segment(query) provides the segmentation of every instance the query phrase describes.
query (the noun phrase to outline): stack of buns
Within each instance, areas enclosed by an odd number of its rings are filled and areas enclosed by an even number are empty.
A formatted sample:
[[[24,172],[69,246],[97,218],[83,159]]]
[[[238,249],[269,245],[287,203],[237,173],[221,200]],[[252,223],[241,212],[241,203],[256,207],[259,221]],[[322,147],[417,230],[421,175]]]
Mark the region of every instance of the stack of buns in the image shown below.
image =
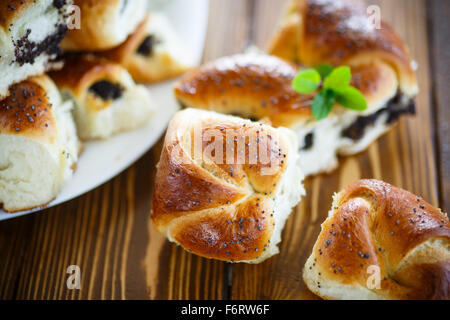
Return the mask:
[[[148,13],[148,0],[107,0],[103,1],[83,0],[41,0],[31,1],[10,0],[0,3],[0,68],[2,72],[0,79],[0,175],[0,204],[6,212],[16,212],[44,206],[56,197],[65,183],[72,177],[82,146],[81,141],[107,138],[117,133],[134,129],[147,123],[155,109],[148,90],[135,82],[155,82],[178,76],[189,68],[189,64],[184,60],[178,37],[167,18],[161,13]]]
[[[0,3],[0,68],[2,73],[0,80],[0,203],[5,211],[14,212],[42,206],[53,200],[66,182],[70,179],[75,168],[80,150],[80,146],[71,112],[73,102],[64,101],[54,83],[44,72],[60,68],[62,64],[58,60],[60,53],[59,45],[67,31],[68,12],[71,1],[55,1],[51,0],[31,1],[8,0]]]
[[[102,138],[107,138],[119,132],[133,129],[146,123],[153,113],[154,107],[148,90],[142,85],[137,85],[125,68],[118,64],[91,54],[72,54],[65,57],[65,64],[64,69],[50,73],[60,90],[62,95],[75,103],[74,115],[78,130],[79,136],[82,140],[86,140]]]
[[[179,39],[167,18],[161,13],[154,12],[148,13],[148,0],[129,1],[123,0],[94,1],[90,0],[74,0],[74,4],[79,8],[82,17],[80,27],[69,31],[62,43],[65,65],[63,69],[50,74],[65,97],[74,101],[74,113],[79,135],[84,140],[105,138],[122,131],[133,129],[146,123],[154,112],[155,108],[147,90],[136,82],[148,83],[165,80],[179,75],[189,68],[188,63],[184,61]]]
[[[161,12],[147,12],[148,0],[137,0],[133,1],[121,0],[94,1],[90,0],[74,0],[75,5],[80,8],[82,17],[80,28],[69,31],[67,36],[62,43],[62,48],[69,52],[89,52],[121,65],[128,70],[136,81],[148,83],[169,79],[180,75],[190,68],[190,61],[186,61],[182,40],[178,36],[168,18]]]

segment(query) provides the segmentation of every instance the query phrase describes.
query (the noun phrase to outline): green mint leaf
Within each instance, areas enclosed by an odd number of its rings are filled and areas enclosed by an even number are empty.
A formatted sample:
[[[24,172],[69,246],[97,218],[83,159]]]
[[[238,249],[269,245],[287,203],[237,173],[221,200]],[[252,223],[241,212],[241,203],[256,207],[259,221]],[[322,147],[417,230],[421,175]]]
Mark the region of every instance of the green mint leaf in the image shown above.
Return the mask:
[[[313,115],[316,120],[320,120],[326,118],[330,112],[334,103],[336,99],[336,93],[331,90],[327,90],[327,89],[319,92],[315,97],[313,101],[312,107],[312,111]]]
[[[336,68],[325,78],[324,83],[324,88],[327,89],[331,89],[337,91],[341,90],[349,86],[351,78],[351,69],[347,66],[342,66],[337,68]]]
[[[334,69],[335,68],[328,64],[323,64],[316,67],[314,68],[318,71],[322,78],[326,78]]]
[[[357,89],[351,86],[347,86],[347,87],[337,92],[336,101],[341,105],[345,107],[353,110],[362,111],[367,109],[367,102],[363,94]]]
[[[319,73],[314,69],[306,69],[299,72],[292,82],[292,85],[296,91],[302,94],[308,94],[314,92],[319,86],[321,82],[321,77]]]

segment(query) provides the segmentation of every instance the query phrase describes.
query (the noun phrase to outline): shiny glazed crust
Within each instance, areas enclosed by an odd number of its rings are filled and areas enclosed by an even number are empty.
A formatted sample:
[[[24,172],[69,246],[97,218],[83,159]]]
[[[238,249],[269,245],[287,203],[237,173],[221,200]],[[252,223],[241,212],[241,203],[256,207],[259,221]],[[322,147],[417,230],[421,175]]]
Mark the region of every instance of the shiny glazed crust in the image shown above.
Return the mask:
[[[87,54],[69,54],[64,58],[65,64],[64,68],[58,71],[49,73],[51,77],[55,82],[60,90],[69,89],[75,98],[82,100],[83,97],[89,93],[89,88],[98,81],[106,80],[115,83],[120,83],[125,70],[121,65],[93,55]],[[104,100],[97,98],[88,100],[91,101],[86,106],[95,110],[100,110],[108,107],[113,102]]]
[[[45,141],[51,143],[55,142],[57,134],[57,128],[50,101],[49,94],[55,93],[56,88],[52,82],[45,76],[33,77],[14,85],[10,89],[10,95],[6,98],[0,101],[0,134],[9,134],[25,136],[31,138]],[[54,98],[53,100],[57,101],[60,99]]]
[[[321,297],[329,299],[369,298],[378,299],[426,299],[430,298],[449,299],[450,269],[450,224],[447,216],[438,209],[411,193],[378,180],[361,180],[353,183],[336,195],[328,218],[322,225],[322,229],[312,253],[305,266],[303,276],[310,290]],[[379,289],[368,289],[369,266],[379,267],[381,274],[381,285]]]
[[[74,0],[74,4],[80,8],[81,19],[80,20],[81,25],[79,29],[71,29],[62,43],[63,49],[73,51],[101,51],[111,49],[121,44],[134,30],[143,19],[145,15],[147,2],[144,0],[135,0],[131,1],[127,0]],[[124,20],[122,16],[125,10],[124,6],[134,6],[133,11],[133,16]]]
[[[405,44],[390,25],[381,20],[380,28],[376,28],[367,14],[367,7],[359,1],[349,0],[292,0],[279,30],[273,39],[269,47],[270,53],[292,62],[308,66],[315,66],[325,63],[336,65],[348,65],[355,66],[378,60],[388,63],[396,70],[402,91],[409,96],[414,96],[417,92],[417,83],[410,56]]]
[[[266,125],[220,114],[191,109],[187,109],[176,114],[169,126],[165,139],[160,161],[157,166],[153,199],[152,218],[158,230],[187,250],[203,257],[235,262],[256,260],[265,254],[275,227],[274,212],[274,197],[280,181],[285,171],[289,156],[286,152],[288,148],[283,136],[278,134],[277,130]],[[269,141],[265,144],[269,153],[273,163],[263,163],[258,159],[253,164],[248,160],[243,164],[227,164],[225,151],[222,165],[211,153],[205,153],[199,160],[191,148],[196,133],[204,136],[212,132],[219,136],[224,135],[222,140],[224,151],[229,142],[237,150],[237,141],[227,136],[227,133],[237,137],[244,136],[254,138],[245,148],[246,160],[250,149],[256,144],[261,148],[262,144],[258,138],[264,134]],[[203,150],[212,144],[204,141]],[[265,170],[271,170],[269,174],[262,174]]]
[[[312,118],[311,107],[313,95],[303,95],[296,92],[292,86],[292,80],[298,72],[297,67],[276,57],[262,54],[243,54],[219,59],[186,74],[178,83],[175,88],[175,94],[180,103],[185,106],[212,110],[229,114],[235,114],[250,118],[262,119],[267,117],[274,126],[290,126],[301,120]],[[395,95],[397,88],[397,82],[395,74],[389,66],[380,62],[375,62],[356,67],[352,71],[353,76],[352,84],[362,91],[368,102],[368,112],[373,112],[372,109],[377,108]]]

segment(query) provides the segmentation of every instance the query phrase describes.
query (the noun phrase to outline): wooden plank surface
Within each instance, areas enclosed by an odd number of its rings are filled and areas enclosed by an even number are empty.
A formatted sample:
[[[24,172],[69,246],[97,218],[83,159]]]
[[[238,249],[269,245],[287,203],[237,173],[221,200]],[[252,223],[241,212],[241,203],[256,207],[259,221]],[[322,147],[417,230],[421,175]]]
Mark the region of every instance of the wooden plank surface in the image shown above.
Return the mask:
[[[430,40],[430,59],[433,84],[431,94],[431,100],[433,104],[435,114],[434,129],[435,137],[437,144],[438,166],[438,170],[440,181],[440,205],[448,210],[450,209],[450,107],[449,109],[450,93],[449,87],[450,81],[450,41],[450,1],[442,0],[432,0],[428,2],[428,20]]]
[[[391,23],[409,45],[412,55],[419,63],[418,78],[421,91],[417,99],[418,117],[401,120],[399,125],[360,155],[341,159],[341,167],[332,173],[311,178],[306,181],[307,194],[288,220],[280,247],[280,254],[258,265],[230,264],[199,258],[166,241],[153,227],[149,218],[154,169],[159,157],[161,142],[130,168],[111,181],[85,195],[59,206],[39,213],[0,223],[0,299],[281,299],[316,299],[306,288],[301,277],[302,268],[320,230],[320,224],[327,214],[333,193],[352,181],[361,178],[378,178],[421,195],[434,205],[449,205],[449,150],[448,73],[442,73],[440,66],[448,62],[448,39],[442,31],[439,20],[431,21],[430,16],[446,20],[448,16],[448,1],[443,12],[438,0],[429,8],[425,0],[372,0],[366,2],[380,5],[382,17]],[[285,0],[211,0],[210,21],[204,55],[206,61],[225,55],[242,52],[250,43],[264,49],[281,16]],[[66,270],[69,265],[80,265],[82,275],[81,290],[69,290],[66,286]],[[430,61],[436,61],[431,72]]]

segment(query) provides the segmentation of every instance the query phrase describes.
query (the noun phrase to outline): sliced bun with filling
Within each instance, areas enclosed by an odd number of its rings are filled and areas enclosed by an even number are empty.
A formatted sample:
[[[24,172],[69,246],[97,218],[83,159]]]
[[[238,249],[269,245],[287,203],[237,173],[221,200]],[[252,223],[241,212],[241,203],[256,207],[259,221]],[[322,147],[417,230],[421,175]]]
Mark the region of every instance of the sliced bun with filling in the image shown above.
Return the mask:
[[[348,0],[292,0],[289,5],[280,27],[269,47],[269,53],[277,56],[290,62],[309,67],[315,67],[322,64],[359,66],[376,61],[382,61],[395,70],[399,83],[400,93],[409,98],[413,97],[417,94],[418,88],[412,60],[405,44],[390,25],[381,19],[379,28],[367,12],[367,7],[362,1]]]
[[[72,1],[66,0],[55,1],[51,0],[32,1],[10,0],[3,0],[0,4],[0,68],[1,72],[0,81],[0,99],[8,96],[8,89],[11,85],[24,80],[31,76],[37,76],[47,71],[61,66],[61,64],[54,61],[60,53],[59,45],[67,31],[68,8]]]
[[[72,99],[75,103],[74,113],[79,135],[83,140],[106,138],[123,131],[134,129],[147,123],[154,110],[154,106],[148,91],[144,86],[136,85],[128,72],[121,65],[90,55],[74,54],[66,57],[65,62],[65,67],[61,70],[50,74],[66,99]]]
[[[256,120],[267,119],[275,126],[284,126],[293,129],[298,135],[300,142],[299,150],[303,173],[307,175],[330,171],[338,165],[337,155],[350,155],[360,152],[396,123],[401,115],[415,112],[414,103],[400,94],[398,81],[395,71],[387,64],[381,61],[376,61],[352,68],[352,85],[358,88],[364,95],[369,107],[363,112],[358,112],[335,105],[329,117],[317,122],[312,115],[311,108],[313,95],[301,95],[292,88],[292,80],[299,71],[295,65],[273,56],[251,53],[222,58],[207,64],[186,74],[175,87],[175,95],[183,106],[212,110],[224,113],[237,115]]]
[[[44,206],[53,200],[58,194],[63,186],[71,177],[77,162],[80,145],[71,113],[72,103],[63,101],[54,83],[46,76],[30,78],[12,86],[8,97],[0,101],[0,203],[6,212],[16,212]]]
[[[191,62],[181,44],[181,41],[172,26],[170,22],[164,14],[155,12],[148,15],[135,32],[121,45],[111,50],[99,54],[111,60],[122,64],[130,73],[137,82],[154,82],[169,79],[180,75],[191,68]]]

